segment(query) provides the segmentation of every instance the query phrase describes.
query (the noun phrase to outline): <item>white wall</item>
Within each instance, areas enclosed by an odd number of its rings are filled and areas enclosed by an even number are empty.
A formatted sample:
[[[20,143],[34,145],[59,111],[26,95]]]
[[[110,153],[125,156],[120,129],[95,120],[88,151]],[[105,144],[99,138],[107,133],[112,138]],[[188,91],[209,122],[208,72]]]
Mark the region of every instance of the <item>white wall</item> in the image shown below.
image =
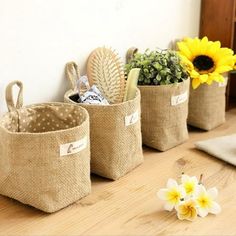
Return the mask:
[[[64,75],[64,66],[67,61],[74,60],[79,63],[83,74],[85,70],[86,58],[93,49],[99,46],[111,46],[117,50],[123,58],[127,49],[131,46],[135,46],[143,50],[147,48],[167,48],[171,40],[188,36],[197,36],[199,28],[200,0],[78,0],[0,0],[0,113],[6,110],[4,95],[6,85],[13,80],[21,80],[24,84],[24,96],[25,104],[49,101],[61,101],[68,85]]]

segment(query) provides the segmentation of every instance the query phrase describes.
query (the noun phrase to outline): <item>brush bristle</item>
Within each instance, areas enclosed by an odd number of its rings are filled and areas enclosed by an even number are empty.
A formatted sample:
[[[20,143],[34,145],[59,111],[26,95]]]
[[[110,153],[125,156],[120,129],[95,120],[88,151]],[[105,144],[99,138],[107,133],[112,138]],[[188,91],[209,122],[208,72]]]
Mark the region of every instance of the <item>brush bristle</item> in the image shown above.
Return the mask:
[[[106,98],[110,103],[117,103],[122,102],[124,94],[125,88],[125,79],[123,65],[122,61],[117,52],[111,48],[100,47],[96,49],[90,54],[87,65],[87,72],[90,84],[95,84],[101,92]]]

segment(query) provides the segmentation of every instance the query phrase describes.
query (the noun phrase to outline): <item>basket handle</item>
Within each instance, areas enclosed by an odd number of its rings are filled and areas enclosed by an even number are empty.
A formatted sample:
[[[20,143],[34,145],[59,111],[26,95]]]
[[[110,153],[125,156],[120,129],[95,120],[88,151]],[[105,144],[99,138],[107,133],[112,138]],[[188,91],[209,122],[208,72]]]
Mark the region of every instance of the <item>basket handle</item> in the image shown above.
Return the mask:
[[[6,88],[5,99],[6,97],[6,103],[9,111],[13,111],[13,110],[21,108],[23,105],[23,83],[20,81],[14,81],[10,83],[9,83],[7,87]],[[13,97],[13,86],[16,85],[19,87],[19,91],[17,99],[16,104],[14,104]]]
[[[133,59],[134,55],[138,52],[138,48],[134,47],[130,47],[132,48],[129,48],[126,54],[126,63],[128,63]]]
[[[80,72],[78,66],[75,62],[68,62],[66,65],[65,71],[66,77],[69,80],[72,90],[77,90],[77,81],[79,80],[80,76]]]

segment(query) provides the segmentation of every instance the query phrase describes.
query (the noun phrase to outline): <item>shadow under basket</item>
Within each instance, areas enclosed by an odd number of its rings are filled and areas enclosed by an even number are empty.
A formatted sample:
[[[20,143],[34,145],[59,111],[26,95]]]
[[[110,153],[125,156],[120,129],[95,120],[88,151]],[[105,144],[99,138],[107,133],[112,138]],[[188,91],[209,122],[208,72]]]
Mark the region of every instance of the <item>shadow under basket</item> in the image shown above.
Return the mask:
[[[138,89],[135,99],[122,103],[107,105],[101,105],[79,104],[85,108],[88,111],[90,118],[91,157],[91,172],[104,177],[115,180],[125,175],[143,162],[142,140],[141,135],[140,110],[140,93]],[[78,98],[78,94],[72,89],[67,92],[64,97],[65,101],[70,103],[77,104]]]
[[[33,105],[22,107],[22,83],[17,80],[8,85],[6,92],[6,98],[9,111],[0,120],[0,194],[13,198],[21,202],[32,206],[46,212],[55,212],[69,205],[90,193],[91,189],[90,172],[89,116],[86,110],[79,106],[62,103],[46,103]],[[20,91],[16,105],[13,104],[12,95],[12,88],[15,84],[20,87]]]

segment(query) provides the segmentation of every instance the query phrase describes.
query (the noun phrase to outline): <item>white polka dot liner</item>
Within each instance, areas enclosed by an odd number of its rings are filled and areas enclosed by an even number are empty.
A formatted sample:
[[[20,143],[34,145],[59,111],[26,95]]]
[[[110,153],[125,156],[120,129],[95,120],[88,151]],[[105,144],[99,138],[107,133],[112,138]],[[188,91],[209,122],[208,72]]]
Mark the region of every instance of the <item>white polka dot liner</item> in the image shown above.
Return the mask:
[[[81,125],[86,118],[86,117],[80,107],[76,106],[72,106],[67,104],[55,103],[50,103],[52,104],[46,103],[48,104],[33,105],[33,106],[21,108],[16,111],[12,111],[8,113],[2,118],[0,122],[0,126],[6,129],[11,132],[21,132],[34,133],[51,132],[51,131],[67,129],[75,127]]]
[[[20,90],[18,98],[16,105],[14,105],[12,94],[12,90],[8,90],[6,95],[9,112],[3,116],[3,117],[0,121],[0,126],[10,132],[25,133],[38,133],[53,132],[73,128],[82,124],[87,118],[87,114],[84,109],[75,105],[64,103],[50,103],[38,104],[22,107],[23,103],[22,95],[22,91]],[[23,85],[21,83],[16,85],[20,86],[19,87]]]

